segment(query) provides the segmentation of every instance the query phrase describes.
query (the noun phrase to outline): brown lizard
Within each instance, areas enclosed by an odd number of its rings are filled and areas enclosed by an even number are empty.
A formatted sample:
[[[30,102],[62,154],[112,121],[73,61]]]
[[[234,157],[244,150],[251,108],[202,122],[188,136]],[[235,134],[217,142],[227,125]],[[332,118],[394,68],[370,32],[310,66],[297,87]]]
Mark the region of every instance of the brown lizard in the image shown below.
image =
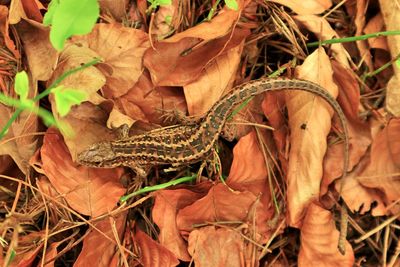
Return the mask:
[[[150,131],[146,133],[116,140],[97,143],[92,145],[78,155],[78,162],[86,166],[110,168],[120,166],[126,166],[132,168],[139,176],[146,176],[151,166],[170,164],[175,167],[202,161],[210,156],[215,143],[223,131],[226,122],[234,107],[250,97],[269,91],[297,90],[306,91],[321,97],[330,104],[338,115],[343,130],[345,147],[344,152],[344,176],[347,171],[349,147],[348,132],[344,114],[335,99],[319,85],[309,81],[294,79],[277,78],[273,79],[263,78],[258,80],[254,80],[236,87],[212,106],[204,118],[197,123],[162,128]]]
[[[109,167],[126,166],[132,168],[140,176],[146,176],[152,166],[170,164],[174,167],[186,165],[204,160],[211,156],[215,143],[223,131],[226,121],[235,107],[250,97],[266,92],[272,91],[295,90],[305,91],[323,98],[334,110],[338,115],[343,130],[344,140],[344,157],[342,181],[341,187],[346,176],[349,158],[349,136],[344,114],[340,106],[332,96],[318,84],[306,80],[278,78],[274,79],[262,78],[238,86],[213,105],[206,115],[197,123],[157,129],[146,133],[113,141],[95,143],[78,155],[78,162],[84,165],[92,167]],[[338,247],[341,253],[344,254],[347,223],[346,206],[342,206],[341,234]]]

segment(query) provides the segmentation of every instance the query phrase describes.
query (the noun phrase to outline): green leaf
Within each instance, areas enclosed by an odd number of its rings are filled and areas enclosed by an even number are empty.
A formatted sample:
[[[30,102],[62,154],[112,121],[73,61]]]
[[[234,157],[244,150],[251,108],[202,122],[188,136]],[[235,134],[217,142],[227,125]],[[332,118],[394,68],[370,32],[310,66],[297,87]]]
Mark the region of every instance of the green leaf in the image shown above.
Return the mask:
[[[158,0],[156,1],[160,4],[158,5],[171,5],[171,2],[173,1],[169,0]]]
[[[26,99],[27,99],[29,88],[29,81],[27,73],[24,71],[20,71],[22,72],[17,73],[15,77],[15,84],[14,89],[15,87],[15,92],[19,95],[21,100]]]
[[[238,4],[236,0],[225,0],[225,3],[228,7],[229,8],[236,11],[238,10]]]
[[[62,50],[65,40],[73,35],[82,35],[91,32],[99,16],[99,5],[97,0],[62,0],[56,8],[54,14],[50,14],[47,23],[51,20],[52,26],[50,33],[50,40],[53,46],[58,50]]]
[[[395,63],[397,68],[400,68],[400,58],[396,60]]]
[[[88,94],[85,92],[80,90],[68,88],[64,88],[61,86],[58,87],[53,89],[52,93],[55,95],[56,107],[56,108],[58,112],[62,117],[68,114],[68,113],[73,105],[77,105],[84,101],[88,98]]]
[[[48,10],[45,15],[43,20],[43,24],[46,26],[48,26],[52,24],[52,19],[53,21],[54,14],[58,7],[60,3],[59,0],[52,0],[48,6]]]

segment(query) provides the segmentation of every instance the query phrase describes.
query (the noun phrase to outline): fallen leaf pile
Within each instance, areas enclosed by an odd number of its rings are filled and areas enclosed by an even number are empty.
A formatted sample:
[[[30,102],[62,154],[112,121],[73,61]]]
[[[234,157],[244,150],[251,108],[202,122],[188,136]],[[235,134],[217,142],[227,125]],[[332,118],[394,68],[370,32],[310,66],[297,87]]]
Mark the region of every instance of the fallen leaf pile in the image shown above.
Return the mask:
[[[102,62],[77,72],[62,81],[62,86],[82,90],[88,94],[88,100],[76,106],[64,117],[59,116],[52,95],[40,101],[40,106],[50,111],[57,120],[69,125],[75,134],[66,134],[53,127],[47,128],[35,114],[23,110],[0,143],[0,264],[4,266],[147,266],[399,266],[400,166],[400,93],[399,35],[313,46],[309,43],[399,29],[400,4],[396,1],[358,0],[247,1],[237,0],[238,10],[228,8],[223,1],[173,1],[149,11],[149,1],[100,1],[101,16],[90,34],[74,36],[67,40],[62,51],[55,51],[49,40],[50,29],[42,24],[48,1],[1,1],[0,10],[0,91],[15,98],[13,82],[16,72],[26,70],[30,80],[29,98],[35,97],[64,73],[98,57]],[[237,85],[271,74],[312,81],[321,85],[336,99],[345,113],[350,138],[349,169],[343,170],[344,154],[343,134],[337,115],[325,100],[307,92],[287,91],[256,96],[228,122],[227,129],[234,137],[233,141],[219,140],[214,157],[200,173],[200,163],[173,171],[157,165],[144,180],[128,168],[91,168],[77,164],[77,154],[92,144],[118,138],[117,128],[125,124],[130,125],[130,136],[173,124],[167,117],[173,113],[201,117],[224,95]],[[138,195],[121,204],[120,198],[147,186],[155,186],[181,177],[197,175],[194,181]],[[342,201],[349,209],[349,226],[344,255],[338,251],[340,205]],[[13,115],[16,110],[0,103],[0,129]],[[348,172],[346,179],[341,179],[343,172]],[[214,13],[207,19],[214,6]]]

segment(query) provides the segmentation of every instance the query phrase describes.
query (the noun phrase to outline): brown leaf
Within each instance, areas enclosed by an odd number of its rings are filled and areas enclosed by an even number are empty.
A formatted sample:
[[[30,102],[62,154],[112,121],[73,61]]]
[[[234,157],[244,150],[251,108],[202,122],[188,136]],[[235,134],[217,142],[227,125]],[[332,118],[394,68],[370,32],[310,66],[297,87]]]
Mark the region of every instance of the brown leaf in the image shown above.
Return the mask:
[[[244,192],[245,191],[250,191],[256,196],[261,195],[261,201],[266,207],[270,206],[270,202],[271,198],[270,193],[270,189],[268,185],[268,172],[263,154],[259,147],[256,133],[254,131],[249,134],[241,138],[234,148],[233,152],[234,156],[228,179],[227,180],[227,185],[232,189]]]
[[[145,233],[137,229],[135,236],[137,243],[140,248],[140,260],[143,266],[151,266],[158,267],[156,266],[163,267],[176,266],[180,263],[176,256],[167,249],[152,239]]]
[[[144,53],[149,46],[148,38],[146,33],[140,30],[124,27],[118,23],[110,24],[96,24],[96,25],[90,34],[80,37],[73,37],[73,41],[78,43],[85,42],[87,47],[96,52],[105,61],[97,67],[101,70],[107,79],[105,90],[114,97],[118,97],[126,93],[138,80],[143,71],[142,58]]]
[[[111,263],[116,252],[116,244],[121,243],[121,239],[123,235],[126,217],[126,214],[120,214],[117,218],[107,217],[94,224],[97,229],[90,228],[88,231],[90,231],[83,240],[83,247],[74,265],[76,267],[86,266],[107,267],[112,266]],[[115,237],[115,233],[119,235]]]
[[[286,6],[290,8],[295,12],[300,15],[304,15],[319,14],[325,11],[330,8],[332,4],[331,0],[305,0],[301,1],[291,0],[271,0],[271,2],[273,2]]]
[[[125,190],[118,181],[122,173],[122,169],[95,169],[82,166],[78,167],[73,163],[66,146],[58,132],[53,129],[49,129],[44,138],[43,145],[41,149],[41,155],[43,164],[42,168],[52,184],[60,194],[64,196],[69,205],[75,210],[82,214],[95,217],[108,212],[114,208],[120,197],[124,194]]]
[[[267,238],[269,233],[267,222],[269,214],[267,214],[266,209],[263,204],[259,202],[257,196],[250,192],[246,191],[242,192],[234,191],[225,185],[223,184],[217,184],[211,188],[206,196],[187,206],[179,210],[176,220],[176,224],[181,232],[191,232],[193,229],[193,225],[211,222],[232,221],[239,221],[245,223],[248,227],[252,227],[254,220],[257,228],[252,230],[257,234],[257,240]]]
[[[182,90],[174,87],[154,87],[147,71],[145,71],[140,77],[137,83],[124,95],[115,100],[116,106],[125,114],[134,119],[160,124],[164,122],[162,117],[163,111],[174,110],[180,110],[186,114],[186,105]]]
[[[385,215],[387,211],[384,200],[381,193],[378,189],[374,188],[370,188],[365,186],[360,183],[359,179],[360,173],[361,175],[365,168],[369,163],[369,152],[346,178],[342,185],[340,180],[336,180],[335,185],[336,191],[341,193],[341,196],[344,200],[346,204],[352,212],[356,212],[359,214],[364,214],[371,211],[372,216],[381,216]]]
[[[354,254],[351,246],[346,240],[345,255],[342,255],[339,251],[337,247],[339,237],[339,233],[336,229],[331,213],[312,202],[308,208],[301,231],[301,245],[298,260],[298,264],[300,267],[305,266],[353,266],[354,262]]]
[[[400,174],[400,142],[398,137],[400,136],[400,119],[391,119],[386,126],[386,127],[379,132],[374,139],[371,148],[370,162],[363,172],[357,178],[360,183],[365,187],[379,189],[384,195],[384,200],[386,205],[389,205],[397,201],[400,197]],[[391,213],[398,212],[399,208],[397,204],[396,208],[391,210]]]
[[[216,57],[225,53],[231,49],[239,45],[249,33],[249,30],[238,28],[233,31],[220,38],[204,43],[201,38],[195,37],[187,37],[174,42],[162,42],[154,44],[155,49],[148,49],[145,54],[144,59],[144,64],[150,72],[153,83],[157,86],[183,86],[197,79],[205,67],[213,62]],[[195,29],[196,27],[190,28]]]
[[[378,13],[378,14],[371,18],[368,22],[363,31],[366,34],[370,34],[379,32],[384,31],[384,23],[383,18],[381,13]],[[388,49],[387,39],[383,36],[380,37],[367,39],[370,48],[381,49],[386,50],[386,52],[389,48]]]
[[[0,32],[4,39],[3,40],[5,45],[13,54],[15,58],[20,58],[21,56],[18,50],[16,49],[14,41],[10,38],[9,33],[9,22],[7,18],[8,14],[8,9],[5,5],[0,5]]]
[[[289,221],[291,226],[300,226],[302,218],[309,203],[318,199],[322,174],[322,163],[327,146],[326,139],[331,127],[331,122],[332,110],[326,102],[320,98],[311,94],[302,92],[287,93],[287,103],[289,118],[289,124],[291,131],[290,141],[291,147],[289,158],[289,165],[287,177],[288,188],[287,197],[288,201]],[[337,95],[337,88],[332,79],[332,72],[329,59],[322,48],[317,50],[307,57],[302,66],[296,69],[299,78],[316,82],[329,91],[333,96]]]
[[[236,75],[237,69],[239,65],[244,43],[242,43],[228,51],[222,55],[217,57],[211,65],[206,67],[198,79],[184,86],[184,90],[187,103],[188,109],[190,115],[201,115],[207,112],[218,99],[228,91],[226,89],[231,88]]]
[[[188,242],[189,244],[189,252],[193,258],[195,266],[199,267],[204,266],[227,266],[231,267],[238,266],[243,266],[243,254],[252,250],[245,247],[252,247],[252,245],[246,244],[238,231],[224,228],[217,228],[213,226],[209,226],[194,230],[190,233]],[[251,259],[248,254],[246,260],[250,261]],[[253,255],[253,260],[258,257]],[[257,264],[254,261],[253,264]]]
[[[178,258],[185,261],[189,261],[191,258],[187,251],[187,247],[186,243],[180,234],[176,222],[176,217],[179,210],[193,203],[205,195],[211,185],[210,183],[195,186],[195,192],[187,189],[165,190],[160,190],[154,193],[155,201],[152,211],[153,222],[160,228],[159,238],[159,242],[165,247],[175,254]]]
[[[46,27],[41,24],[30,21],[22,21],[16,26],[19,35],[22,41],[24,52],[26,56],[32,76],[34,80],[40,80],[44,81],[48,80],[51,76],[55,68],[56,63],[59,59],[58,57],[58,53],[55,48],[51,44],[49,38],[49,34],[50,30],[49,27]]]
[[[301,16],[293,16],[294,19],[298,21],[302,24],[309,30],[315,34],[320,40],[328,40],[334,38],[340,38],[325,18],[313,15],[303,15]],[[343,45],[339,43],[330,45],[330,50],[332,50],[332,54],[333,58],[340,62],[343,66],[350,67],[348,59],[350,59],[348,52],[344,49]]]

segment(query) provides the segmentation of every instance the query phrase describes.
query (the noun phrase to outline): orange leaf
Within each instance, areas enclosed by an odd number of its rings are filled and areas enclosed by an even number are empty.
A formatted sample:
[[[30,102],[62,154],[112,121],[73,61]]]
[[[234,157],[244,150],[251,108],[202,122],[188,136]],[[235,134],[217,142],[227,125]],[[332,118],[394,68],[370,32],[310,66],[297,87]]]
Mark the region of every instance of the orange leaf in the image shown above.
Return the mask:
[[[138,229],[135,235],[137,243],[140,248],[140,260],[144,267],[145,266],[164,267],[175,266],[179,264],[179,261],[176,256],[167,249],[152,239],[145,233],[139,230]]]
[[[301,231],[301,245],[298,260],[298,266],[321,266],[325,267],[332,266],[353,266],[354,262],[354,254],[351,246],[346,240],[345,255],[341,255],[337,247],[339,237],[339,233],[336,229],[331,213],[312,202],[308,208]]]
[[[186,243],[179,232],[176,221],[176,217],[179,210],[193,203],[205,195],[211,185],[210,183],[203,183],[193,188],[194,192],[187,189],[165,190],[160,190],[154,193],[155,201],[152,211],[153,222],[160,228],[159,238],[159,242],[165,247],[175,254],[180,259],[186,261],[190,261],[190,256],[187,251],[187,247]]]
[[[287,100],[287,104],[289,116],[289,124],[291,131],[290,141],[291,147],[289,158],[289,165],[287,177],[288,189],[287,193],[289,217],[290,226],[300,226],[302,218],[309,203],[318,199],[320,191],[320,186],[322,175],[322,163],[327,147],[327,143],[326,139],[331,127],[331,121],[332,111],[328,104],[320,98],[311,94],[300,92],[296,92],[289,94],[293,97]],[[319,83],[333,95],[337,95],[337,88],[332,79],[332,71],[329,58],[321,47],[307,57],[302,66],[296,69],[298,73],[298,78],[312,81]]]
[[[252,250],[244,248],[247,246],[251,247],[253,246],[245,243],[239,232],[230,229],[222,228],[217,228],[212,226],[208,226],[191,232],[189,236],[189,251],[193,258],[195,266],[227,266],[231,267],[238,266],[243,266],[243,254]],[[254,254],[253,256],[253,262],[254,260]]]
[[[126,215],[121,213],[117,218],[106,217],[100,221],[95,223],[97,229],[89,229],[90,233],[87,234],[83,241],[83,246],[81,251],[74,265],[76,267],[87,266],[110,267],[116,265],[111,265],[111,262],[113,262],[113,258],[116,253],[116,244],[121,243],[121,238],[123,234],[125,225]],[[114,236],[117,232],[118,237]],[[108,238],[104,237],[107,236]]]
[[[124,194],[125,190],[119,182],[119,179],[122,173],[122,169],[99,169],[89,168],[82,166],[78,167],[73,163],[66,146],[58,132],[50,128],[45,135],[41,152],[42,161],[43,163],[42,168],[52,184],[59,193],[64,196],[69,205],[74,209],[82,214],[95,217],[110,211],[115,207],[120,197]]]

